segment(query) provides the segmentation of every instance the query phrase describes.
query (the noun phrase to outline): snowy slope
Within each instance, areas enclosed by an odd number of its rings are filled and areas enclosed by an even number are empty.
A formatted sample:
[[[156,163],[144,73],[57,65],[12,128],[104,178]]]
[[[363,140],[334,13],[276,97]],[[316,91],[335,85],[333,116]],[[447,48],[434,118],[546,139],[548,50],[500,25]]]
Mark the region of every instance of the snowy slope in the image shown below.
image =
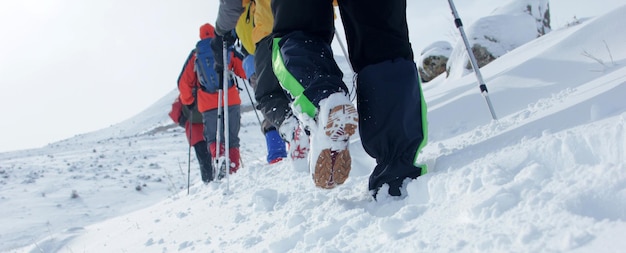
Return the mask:
[[[367,179],[374,163],[364,152],[357,137],[351,141],[354,171],[344,185],[330,191],[315,188],[307,172],[295,169],[287,162],[265,166],[264,141],[254,112],[243,113],[241,134],[244,168],[230,179],[227,192],[225,183],[200,184],[197,163],[193,159],[191,195],[186,194],[187,149],[181,129],[169,125],[166,114],[174,94],[169,94],[140,116],[105,130],[83,135],[40,149],[0,154],[0,250],[7,252],[622,252],[626,245],[622,238],[626,231],[626,65],[626,35],[621,27],[626,21],[626,5],[607,14],[571,27],[560,28],[505,55],[482,69],[499,121],[492,120],[472,74],[451,81],[439,77],[423,87],[429,110],[429,142],[420,159],[430,165],[430,173],[407,184],[407,197],[399,199],[383,196],[376,203],[368,196]],[[585,56],[585,51],[605,64]],[[79,196],[72,198],[73,189]]]

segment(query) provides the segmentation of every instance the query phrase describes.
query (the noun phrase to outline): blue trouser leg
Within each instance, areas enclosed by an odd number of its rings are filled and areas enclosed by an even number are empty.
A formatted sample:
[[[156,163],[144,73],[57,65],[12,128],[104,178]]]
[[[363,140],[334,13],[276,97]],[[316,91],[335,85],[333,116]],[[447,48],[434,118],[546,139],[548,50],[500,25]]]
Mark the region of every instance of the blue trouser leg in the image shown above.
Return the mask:
[[[384,184],[390,184],[389,194],[394,195],[400,195],[399,189],[404,178],[415,178],[421,175],[421,168],[414,166],[418,151],[425,142],[426,128],[425,113],[426,109],[424,104],[416,67],[414,62],[400,58],[366,66],[359,74],[357,81],[357,107],[359,114],[359,128],[364,149],[371,156],[376,159],[377,164],[370,177],[369,190],[376,190]]]
[[[308,99],[315,107],[319,107],[319,102],[334,93],[339,92],[343,92],[347,94],[348,89],[342,80],[343,74],[334,59],[332,50],[329,43],[320,38],[304,32],[298,31],[287,34],[282,37],[278,43],[279,49],[283,62],[286,71],[294,77],[294,82],[283,81],[282,86],[296,99],[295,106],[299,105],[298,96],[302,95]],[[300,89],[304,90],[298,95]]]
[[[350,61],[358,74],[357,85],[359,124],[362,143],[368,154],[376,159],[377,165],[370,176],[369,189],[376,191],[384,184],[390,184],[390,195],[400,195],[400,188],[404,178],[415,178],[421,174],[421,168],[414,166],[417,154],[426,141],[426,110],[409,40],[406,16],[406,0],[339,0],[338,3],[345,29]],[[273,34],[283,40],[278,43],[284,66],[295,77],[287,80],[294,80],[298,85],[288,86],[303,94],[309,104],[318,105],[320,91],[333,90],[323,87],[341,80],[341,73],[337,73],[332,65],[328,64],[325,47],[314,50],[306,48],[315,45],[330,44],[334,30],[332,15],[331,0],[272,0],[272,8],[275,19]],[[316,61],[321,59],[308,57],[323,55],[324,64]],[[334,87],[345,88],[339,84]]]
[[[267,119],[277,130],[286,118],[292,114],[289,104],[291,101],[282,88],[273,71],[272,66],[272,43],[273,41],[271,36],[267,36],[257,43],[256,54],[254,58],[257,78],[254,86],[255,98],[258,103],[257,107],[263,114],[265,119]],[[268,129],[264,127],[264,134]]]
[[[343,92],[347,94],[348,90],[342,80],[343,74],[335,62],[332,50],[330,45],[333,37],[334,25],[332,0],[272,0],[272,9],[274,16],[273,36],[281,40],[275,40],[273,56],[274,71],[280,81],[282,86],[292,96],[294,108],[299,108],[313,118],[320,101],[337,92]]]

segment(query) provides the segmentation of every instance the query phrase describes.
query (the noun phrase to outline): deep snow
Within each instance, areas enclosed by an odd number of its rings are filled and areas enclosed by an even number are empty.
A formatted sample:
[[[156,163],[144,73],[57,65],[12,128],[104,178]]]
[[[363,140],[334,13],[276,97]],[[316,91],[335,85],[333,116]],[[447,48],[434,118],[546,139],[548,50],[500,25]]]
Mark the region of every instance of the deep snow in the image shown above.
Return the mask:
[[[38,149],[0,153],[0,250],[7,252],[389,252],[622,252],[626,246],[626,172],[626,35],[621,27],[626,21],[626,5],[611,12],[569,27],[561,27],[508,53],[481,69],[499,120],[493,122],[472,74],[449,80],[439,77],[423,86],[429,109],[429,142],[419,159],[429,166],[429,173],[407,184],[407,197],[400,199],[383,196],[373,202],[367,191],[367,179],[375,162],[364,153],[358,138],[352,138],[353,171],[345,184],[332,190],[316,189],[307,172],[292,167],[288,161],[273,165],[265,165],[265,145],[254,111],[243,113],[241,130],[243,169],[229,179],[229,192],[225,183],[200,184],[198,164],[193,158],[191,195],[186,194],[187,146],[181,129],[174,126],[166,116],[176,92],[172,91],[138,116],[106,129],[81,135]],[[346,81],[350,84],[352,75],[346,74]]]

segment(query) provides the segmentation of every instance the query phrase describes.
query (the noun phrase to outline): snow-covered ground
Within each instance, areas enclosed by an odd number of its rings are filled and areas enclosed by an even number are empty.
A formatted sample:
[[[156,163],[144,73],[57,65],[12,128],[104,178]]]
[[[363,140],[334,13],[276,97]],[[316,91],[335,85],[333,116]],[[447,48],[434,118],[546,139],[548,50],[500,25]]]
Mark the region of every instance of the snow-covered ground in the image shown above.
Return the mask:
[[[499,121],[493,121],[472,74],[451,81],[440,77],[426,84],[424,90],[429,110],[429,142],[420,158],[429,168],[429,173],[406,185],[407,197],[400,199],[383,196],[373,202],[367,191],[367,180],[375,162],[363,152],[358,136],[352,140],[353,171],[345,184],[332,190],[315,189],[308,172],[295,168],[287,161],[272,165],[265,165],[265,145],[254,111],[243,113],[241,129],[243,168],[226,183],[202,185],[196,160],[191,163],[191,191],[187,194],[187,147],[182,130],[171,123],[166,115],[176,93],[172,92],[136,117],[103,130],[80,135],[39,149],[0,153],[0,251],[7,252],[435,252],[624,252],[626,245],[626,163],[626,34],[622,31],[626,18],[626,6],[616,6],[614,11],[569,27],[554,27],[552,32],[506,54],[482,69]]]

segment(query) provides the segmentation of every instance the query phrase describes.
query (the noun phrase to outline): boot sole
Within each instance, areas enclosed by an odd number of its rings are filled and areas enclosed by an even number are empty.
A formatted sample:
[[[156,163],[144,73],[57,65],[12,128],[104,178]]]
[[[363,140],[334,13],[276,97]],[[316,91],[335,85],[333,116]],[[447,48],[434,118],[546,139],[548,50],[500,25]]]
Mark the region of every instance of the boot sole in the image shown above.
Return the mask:
[[[323,149],[320,153],[317,160],[313,176],[314,183],[318,187],[326,189],[331,189],[338,185],[342,184],[348,179],[351,168],[351,158],[348,146],[348,140],[356,131],[358,120],[357,112],[353,105],[339,105],[330,110],[329,116],[329,120],[324,129],[326,136],[330,138],[333,144],[341,144],[331,148]]]

